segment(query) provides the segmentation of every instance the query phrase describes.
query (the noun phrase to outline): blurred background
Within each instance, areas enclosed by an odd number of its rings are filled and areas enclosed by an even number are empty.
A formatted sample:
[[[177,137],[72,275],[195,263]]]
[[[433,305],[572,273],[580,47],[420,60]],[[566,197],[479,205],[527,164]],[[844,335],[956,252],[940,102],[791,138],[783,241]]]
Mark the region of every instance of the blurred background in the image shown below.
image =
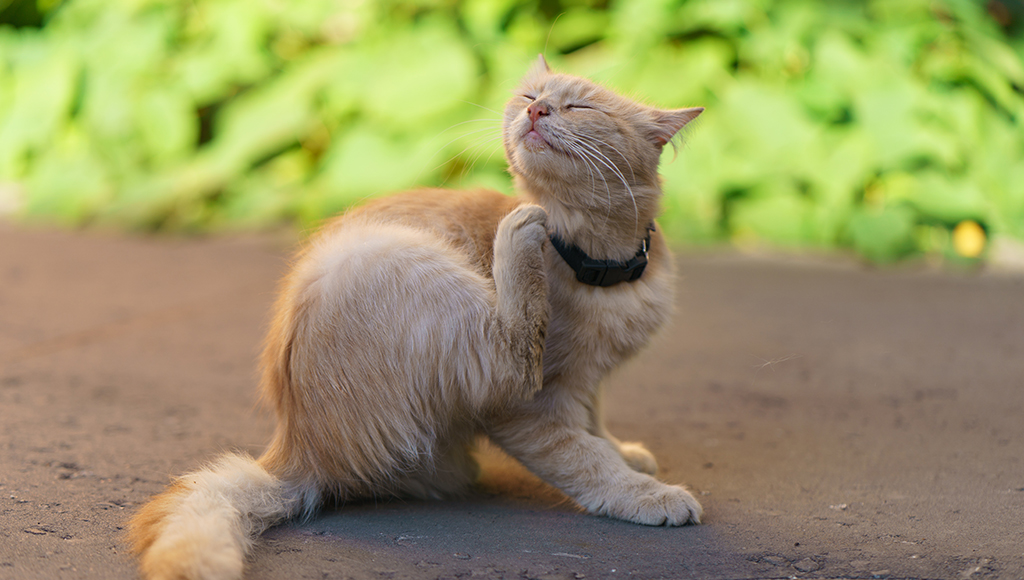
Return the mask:
[[[873,264],[917,260],[967,266],[1024,254],[1024,4],[1016,0],[838,0],[194,0],[0,0],[0,212],[16,220],[132,230],[210,232],[305,227],[370,196],[419,185],[510,187],[500,147],[500,111],[516,82],[541,51],[557,69],[587,76],[659,107],[707,106],[677,154],[669,147],[661,167],[667,184],[663,228],[677,243],[852,252]]]

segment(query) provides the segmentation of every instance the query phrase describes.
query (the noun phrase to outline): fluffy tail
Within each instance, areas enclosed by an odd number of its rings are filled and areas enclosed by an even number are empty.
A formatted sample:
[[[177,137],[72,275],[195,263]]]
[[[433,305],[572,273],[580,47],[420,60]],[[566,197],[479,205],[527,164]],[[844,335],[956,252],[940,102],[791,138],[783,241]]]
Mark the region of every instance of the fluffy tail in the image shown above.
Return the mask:
[[[141,573],[149,580],[236,580],[242,577],[244,559],[255,538],[270,525],[296,514],[302,507],[299,492],[275,477],[248,455],[225,455],[208,467],[181,477],[167,490],[154,498],[137,512],[129,524],[129,535],[133,550],[139,556]]]

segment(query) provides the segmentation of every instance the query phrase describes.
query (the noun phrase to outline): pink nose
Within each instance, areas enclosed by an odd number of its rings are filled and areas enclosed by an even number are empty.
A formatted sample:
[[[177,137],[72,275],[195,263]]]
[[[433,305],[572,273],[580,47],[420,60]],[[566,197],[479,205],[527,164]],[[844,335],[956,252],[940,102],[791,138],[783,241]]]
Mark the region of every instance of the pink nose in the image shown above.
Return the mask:
[[[546,104],[539,102],[535,102],[528,106],[527,111],[532,122],[535,123],[539,117],[549,115],[549,110]]]

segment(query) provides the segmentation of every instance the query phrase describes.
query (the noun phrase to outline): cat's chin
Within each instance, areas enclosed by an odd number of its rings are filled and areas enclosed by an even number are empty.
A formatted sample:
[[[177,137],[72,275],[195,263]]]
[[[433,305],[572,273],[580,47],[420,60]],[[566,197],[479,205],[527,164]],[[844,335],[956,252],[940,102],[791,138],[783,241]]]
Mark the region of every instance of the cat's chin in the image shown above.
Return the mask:
[[[524,149],[535,153],[543,151],[550,150],[551,146],[545,138],[538,132],[534,130],[531,130],[523,137],[521,142]]]

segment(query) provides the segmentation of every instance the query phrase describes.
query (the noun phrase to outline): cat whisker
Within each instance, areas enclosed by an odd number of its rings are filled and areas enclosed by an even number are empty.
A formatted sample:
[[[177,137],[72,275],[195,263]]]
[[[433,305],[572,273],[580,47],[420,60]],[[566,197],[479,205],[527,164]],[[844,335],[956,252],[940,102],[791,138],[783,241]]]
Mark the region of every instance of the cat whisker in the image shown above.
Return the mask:
[[[611,209],[611,195],[610,188],[603,174],[591,159],[592,156],[588,155],[586,151],[576,145],[568,145],[574,151],[581,161],[585,162],[591,181],[591,191],[597,190],[595,176],[600,177],[604,183],[606,194],[606,199],[609,213]]]
[[[584,151],[588,158],[594,160],[589,162],[593,172],[600,176],[605,185],[606,195],[605,194],[606,208],[601,226],[602,231],[606,227],[611,218],[614,208],[614,202],[613,197],[610,191],[610,187],[603,171],[602,172],[595,161],[597,160],[593,154],[586,153],[584,149],[580,148],[581,151]]]
[[[459,98],[459,102],[474,106],[489,112],[493,113],[499,117],[495,120],[500,120],[504,115],[500,112],[495,110],[473,102],[460,99]]]
[[[500,146],[498,147],[492,148],[485,162],[486,163],[490,162],[490,160],[497,151],[501,151],[504,149]],[[503,135],[500,135],[496,138],[492,140],[494,141],[501,142],[503,138]]]
[[[502,132],[499,130],[493,130],[489,132],[485,131],[478,131],[471,133],[467,133],[467,135],[475,133],[482,133],[482,135],[477,135],[470,144],[465,147],[457,154],[453,158],[460,156],[470,150],[479,148],[484,144],[502,140]]]
[[[432,168],[431,171],[435,171],[461,156],[470,150],[478,148],[484,144],[490,142],[500,139],[502,131],[489,128],[479,130],[466,133],[446,144],[445,147],[459,139],[478,133],[491,132],[482,136],[478,136],[468,145],[442,163]],[[493,136],[496,130],[497,137]]]
[[[461,179],[474,170],[476,164],[486,148],[491,150],[489,154],[488,159],[493,155],[495,150],[501,148],[487,147],[489,145],[496,142],[500,142],[502,138],[502,134],[499,130],[496,134],[486,134],[478,137],[464,149],[452,157],[450,161],[463,156],[468,151],[475,150],[469,162],[464,164],[461,173],[457,178]],[[448,182],[448,177],[441,183],[444,184]]]
[[[636,178],[635,173],[629,160],[620,150],[610,144],[587,135],[579,134],[575,134],[581,141],[585,141],[595,146],[600,145],[607,147],[619,155],[626,164],[631,174],[631,182],[636,183]]]
[[[428,172],[427,167],[440,153],[453,143],[468,136],[487,131],[501,131],[500,127],[487,127],[475,130],[464,133],[452,139],[437,149],[431,157],[424,162],[424,165],[417,177],[416,182],[420,181],[424,173]],[[443,162],[429,169],[430,172],[436,171],[474,146],[471,144],[455,155],[452,156]],[[476,121],[488,121],[484,119],[479,119],[455,124],[438,134],[439,136],[457,126]]]
[[[586,164],[591,180],[591,191],[596,191],[596,181],[594,177],[595,173],[600,176],[605,185],[606,195],[606,210],[602,227],[606,226],[610,218],[612,211],[612,198],[609,186],[607,180],[594,162],[590,160],[594,157],[588,153],[576,143],[566,143],[566,147],[582,160]]]
[[[635,196],[629,184],[622,173],[606,155],[594,146],[587,143],[580,139],[575,142],[584,147],[593,154],[593,159],[601,163],[621,181],[629,194],[633,205],[634,213],[634,232],[638,232],[639,228],[639,211]]]
[[[438,150],[438,152],[442,151],[456,141],[469,135],[489,130],[496,130],[500,132],[501,130],[500,126],[498,127],[491,126],[467,132],[457,136],[443,145]],[[459,126],[475,122],[485,122],[492,123],[496,121],[492,119],[474,119],[472,120],[464,121],[453,125],[440,132],[435,138]]]
[[[580,157],[579,153],[570,149],[569,153],[567,156],[572,163],[574,169],[574,173],[579,173],[579,168],[576,162],[577,157]],[[593,190],[595,186],[592,173],[590,176],[592,183],[591,190]],[[588,173],[590,172],[589,165],[588,167]]]
[[[443,134],[451,130],[456,127],[467,124],[472,123],[484,122],[489,123],[500,123],[501,119],[493,119],[481,118],[479,119],[472,119],[453,124],[442,131],[438,135]]]
[[[481,150],[485,145],[489,145],[493,143],[501,143],[503,139],[504,135],[500,129],[491,133],[486,133],[477,137],[470,147],[476,150]],[[494,148],[491,148],[491,154],[493,154]],[[482,153],[482,150],[477,156]]]
[[[482,155],[485,148],[492,143],[501,143],[503,136],[499,134],[498,136],[485,140],[477,145],[478,153],[475,154],[467,168],[463,171],[463,176],[475,170],[476,165]],[[498,146],[499,147],[489,147],[490,151],[484,163],[488,163],[496,151],[500,151],[502,147]]]

